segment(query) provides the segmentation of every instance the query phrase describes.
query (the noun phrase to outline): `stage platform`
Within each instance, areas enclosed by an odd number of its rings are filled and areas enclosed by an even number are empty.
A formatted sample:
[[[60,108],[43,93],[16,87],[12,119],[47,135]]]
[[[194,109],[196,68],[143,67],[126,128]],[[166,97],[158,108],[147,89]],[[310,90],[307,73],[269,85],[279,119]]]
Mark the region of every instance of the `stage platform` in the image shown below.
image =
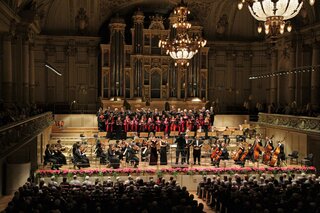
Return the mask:
[[[247,162],[244,167],[234,164],[234,160],[227,160],[225,161],[221,161],[219,169],[204,162],[200,165],[177,164],[161,165],[150,166],[147,162],[140,163],[138,168],[133,168],[132,166],[122,163],[120,168],[118,169],[107,168],[105,165],[95,164],[95,162],[91,162],[91,167],[78,169],[73,169],[73,165],[66,165],[61,167],[60,170],[52,170],[47,167],[39,169],[35,172],[36,179],[43,178],[48,180],[53,175],[58,178],[58,182],[62,181],[62,177],[67,177],[71,180],[74,175],[78,175],[80,180],[84,180],[85,176],[89,176],[93,182],[97,177],[102,182],[109,178],[115,181],[118,176],[123,180],[127,180],[129,175],[134,178],[138,176],[147,182],[151,177],[155,180],[159,177],[164,177],[167,181],[170,177],[174,177],[181,186],[186,186],[190,190],[195,190],[198,184],[204,176],[211,177],[213,175],[217,175],[222,177],[227,176],[232,176],[236,174],[242,175],[251,174],[259,175],[263,174],[270,175],[277,175],[285,173],[287,174],[316,173],[315,167],[307,167],[299,165],[283,165],[280,167],[272,167],[259,163]]]

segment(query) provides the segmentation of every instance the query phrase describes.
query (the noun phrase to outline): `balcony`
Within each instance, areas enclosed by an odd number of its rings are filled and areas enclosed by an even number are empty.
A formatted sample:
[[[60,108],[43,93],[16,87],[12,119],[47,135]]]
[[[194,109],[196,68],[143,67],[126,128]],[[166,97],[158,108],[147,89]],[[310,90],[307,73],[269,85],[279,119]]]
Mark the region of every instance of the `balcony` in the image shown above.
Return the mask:
[[[0,159],[1,159],[9,155],[19,148],[26,144],[45,129],[49,127],[49,126],[53,124],[53,119],[52,112],[45,113],[28,118],[26,120],[8,124],[0,128]]]
[[[320,133],[320,118],[316,117],[295,116],[289,115],[273,114],[263,113],[259,113],[259,118],[258,122],[261,124],[271,125],[272,126],[276,126],[294,129],[295,130],[302,131],[310,133]]]

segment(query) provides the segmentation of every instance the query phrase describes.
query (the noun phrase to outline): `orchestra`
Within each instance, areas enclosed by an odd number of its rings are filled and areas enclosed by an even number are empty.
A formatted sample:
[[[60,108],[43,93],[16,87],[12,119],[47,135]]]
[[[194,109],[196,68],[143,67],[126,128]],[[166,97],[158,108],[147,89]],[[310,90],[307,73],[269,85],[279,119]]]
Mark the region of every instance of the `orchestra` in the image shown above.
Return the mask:
[[[104,130],[110,133],[115,132],[116,140],[103,143],[96,138],[96,143],[92,143],[91,153],[93,150],[101,165],[108,165],[106,167],[119,168],[124,162],[137,168],[140,162],[144,162],[150,165],[168,165],[168,154],[173,154],[173,160],[175,157],[175,164],[189,164],[190,157],[191,153],[193,157],[193,165],[201,165],[201,157],[206,156],[211,161],[211,165],[219,167],[220,161],[229,159],[229,153],[228,149],[231,140],[236,143],[236,148],[232,151],[230,159],[237,165],[244,166],[247,160],[253,163],[262,163],[268,166],[279,166],[285,159],[284,146],[280,141],[276,147],[273,146],[273,137],[266,136],[264,140],[260,135],[256,135],[254,140],[246,136],[247,124],[238,126],[240,128],[218,127],[213,126],[211,111],[202,109],[198,111],[188,110],[182,110],[166,112],[146,110],[138,110],[134,112],[115,109],[114,111],[107,110],[105,111],[99,110],[97,115],[99,121],[104,123]],[[86,137],[81,137],[81,141],[74,144],[72,150],[72,161],[75,167],[89,167],[90,163],[86,153],[90,148],[86,141]],[[57,164],[66,164],[66,157],[61,153],[67,149],[61,145],[61,141],[58,141],[54,146],[48,146],[45,152],[45,161]],[[120,132],[132,133],[126,140],[120,137]],[[141,136],[141,133],[146,133],[146,136]],[[175,132],[174,136],[169,134]],[[208,155],[202,155],[207,152]],[[171,140],[169,143],[169,135]]]

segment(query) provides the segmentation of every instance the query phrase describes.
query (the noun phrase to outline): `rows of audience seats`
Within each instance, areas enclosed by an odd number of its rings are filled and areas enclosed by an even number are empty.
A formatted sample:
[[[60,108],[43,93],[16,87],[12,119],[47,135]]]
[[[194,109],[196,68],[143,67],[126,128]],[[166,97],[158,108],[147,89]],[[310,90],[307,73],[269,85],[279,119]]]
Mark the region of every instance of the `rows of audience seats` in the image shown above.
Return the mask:
[[[303,173],[299,175],[289,174],[271,175],[262,174],[261,176],[257,175],[247,175],[241,176],[236,174],[232,177],[219,177],[215,175],[211,177],[204,177],[202,181],[198,184],[197,193],[198,197],[206,201],[209,206],[217,212],[225,213],[226,212],[230,213],[234,212],[259,213],[286,213],[309,212],[307,213],[320,212],[320,178],[313,174],[309,176]]]
[[[128,213],[143,212],[162,213],[160,212],[185,213],[193,212],[198,213],[203,212],[203,204],[194,200],[194,196],[187,191],[186,187],[180,187],[173,177],[166,181],[161,178],[155,181],[152,179],[145,181],[137,176],[136,180],[129,176],[125,181],[118,177],[115,182],[110,178],[102,182],[97,179],[93,181],[87,176],[84,181],[78,180],[84,178],[79,178],[75,175],[69,183],[67,178],[63,178],[62,182],[58,183],[53,175],[50,181],[46,183],[44,179],[40,179],[39,184],[36,184],[30,179],[15,193],[13,198],[4,212],[115,212],[124,212]]]

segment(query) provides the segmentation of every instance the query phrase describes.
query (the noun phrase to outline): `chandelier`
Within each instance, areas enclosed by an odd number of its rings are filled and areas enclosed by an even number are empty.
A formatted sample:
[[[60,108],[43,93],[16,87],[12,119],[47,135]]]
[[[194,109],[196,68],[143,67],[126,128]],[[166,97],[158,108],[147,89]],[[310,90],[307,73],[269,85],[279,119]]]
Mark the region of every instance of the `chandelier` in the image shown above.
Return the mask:
[[[175,34],[174,38],[170,38],[170,36],[164,40],[159,39],[159,47],[160,47],[166,50],[166,54],[171,56],[175,61],[175,66],[189,66],[189,60],[198,52],[200,48],[206,46],[206,40],[203,39],[200,34],[196,34],[189,36],[188,32],[191,27],[191,23],[187,21],[187,16],[190,12],[187,7],[183,0],[178,6],[174,8],[174,13],[175,21],[172,25],[172,28],[176,30],[176,34]]]
[[[250,12],[253,17],[259,21],[260,21],[259,25],[257,29],[260,34],[262,31],[264,25],[264,30],[267,35],[275,36],[280,33],[281,34],[285,33],[285,27],[289,33],[292,31],[292,26],[289,20],[297,15],[302,7],[304,0],[241,0],[238,4],[238,9],[241,10],[244,4],[247,4]],[[309,5],[313,6],[316,0],[309,0]]]

